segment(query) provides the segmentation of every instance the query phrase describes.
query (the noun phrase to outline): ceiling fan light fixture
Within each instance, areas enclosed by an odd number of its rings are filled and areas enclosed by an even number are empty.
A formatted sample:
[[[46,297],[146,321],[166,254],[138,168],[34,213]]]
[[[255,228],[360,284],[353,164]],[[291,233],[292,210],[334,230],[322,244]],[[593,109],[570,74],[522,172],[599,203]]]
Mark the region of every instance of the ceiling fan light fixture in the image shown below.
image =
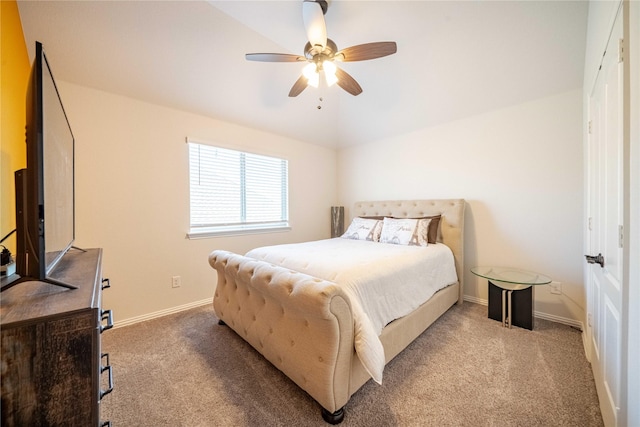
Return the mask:
[[[307,80],[308,84],[309,85],[317,88],[319,84],[319,75],[317,71],[316,63],[308,63],[304,68],[302,73]]]
[[[325,78],[327,85],[327,86],[331,86],[336,83],[337,83],[338,79],[336,75],[336,68],[337,68],[333,62],[328,60],[327,60],[323,62],[323,67]]]

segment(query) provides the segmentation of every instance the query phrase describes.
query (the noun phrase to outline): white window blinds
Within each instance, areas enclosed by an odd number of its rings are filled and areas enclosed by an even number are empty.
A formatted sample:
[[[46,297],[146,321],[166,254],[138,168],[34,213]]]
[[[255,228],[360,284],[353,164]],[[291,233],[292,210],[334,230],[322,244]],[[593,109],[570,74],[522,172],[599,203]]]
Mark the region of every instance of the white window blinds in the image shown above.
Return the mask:
[[[241,232],[264,231],[281,228],[288,228],[288,160],[237,151],[189,141],[190,183],[190,236],[206,234],[230,234]]]

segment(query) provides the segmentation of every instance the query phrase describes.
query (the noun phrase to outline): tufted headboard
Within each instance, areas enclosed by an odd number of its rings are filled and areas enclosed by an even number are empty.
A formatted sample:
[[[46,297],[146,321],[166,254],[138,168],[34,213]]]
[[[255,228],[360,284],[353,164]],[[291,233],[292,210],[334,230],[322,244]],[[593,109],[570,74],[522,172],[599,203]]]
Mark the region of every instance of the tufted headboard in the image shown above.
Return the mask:
[[[462,302],[463,295],[464,259],[464,213],[465,203],[464,199],[434,199],[430,200],[409,200],[387,201],[364,201],[355,203],[352,217],[361,216],[392,216],[398,218],[416,218],[441,214],[438,234],[438,241],[443,243],[450,247],[454,255],[457,275],[460,286],[459,303]]]

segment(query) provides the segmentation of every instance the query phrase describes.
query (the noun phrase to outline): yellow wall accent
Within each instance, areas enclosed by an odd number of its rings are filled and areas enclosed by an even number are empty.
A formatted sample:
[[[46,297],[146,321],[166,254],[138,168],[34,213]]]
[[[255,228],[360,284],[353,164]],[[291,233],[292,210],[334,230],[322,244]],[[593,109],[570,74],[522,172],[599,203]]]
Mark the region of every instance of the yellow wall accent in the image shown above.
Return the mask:
[[[1,62],[0,73],[0,118],[1,122],[0,139],[1,154],[0,163],[0,183],[1,197],[0,220],[0,239],[15,228],[15,204],[14,171],[26,167],[25,129],[26,121],[26,93],[31,67],[26,46],[17,4],[15,0],[2,0],[0,12],[0,58]],[[2,243],[14,254],[16,249],[16,239],[15,234]]]

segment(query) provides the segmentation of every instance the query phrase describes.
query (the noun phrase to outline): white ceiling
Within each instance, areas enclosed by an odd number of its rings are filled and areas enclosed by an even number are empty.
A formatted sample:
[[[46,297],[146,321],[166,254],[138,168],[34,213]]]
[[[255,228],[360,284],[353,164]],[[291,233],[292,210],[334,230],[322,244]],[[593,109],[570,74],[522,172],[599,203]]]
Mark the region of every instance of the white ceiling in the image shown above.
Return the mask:
[[[277,133],[316,144],[338,147],[364,143],[582,87],[588,3],[581,1],[382,1],[331,0],[325,17],[329,37],[341,48],[374,41],[397,41],[398,53],[384,58],[341,65],[365,90],[355,98],[337,87],[315,89],[307,88],[297,99],[286,96],[304,65],[300,63],[266,63],[245,61],[244,53],[267,52],[302,54],[306,38],[302,21],[301,0],[277,1],[18,1],[27,48],[33,57],[36,39],[42,42],[57,79]]]

